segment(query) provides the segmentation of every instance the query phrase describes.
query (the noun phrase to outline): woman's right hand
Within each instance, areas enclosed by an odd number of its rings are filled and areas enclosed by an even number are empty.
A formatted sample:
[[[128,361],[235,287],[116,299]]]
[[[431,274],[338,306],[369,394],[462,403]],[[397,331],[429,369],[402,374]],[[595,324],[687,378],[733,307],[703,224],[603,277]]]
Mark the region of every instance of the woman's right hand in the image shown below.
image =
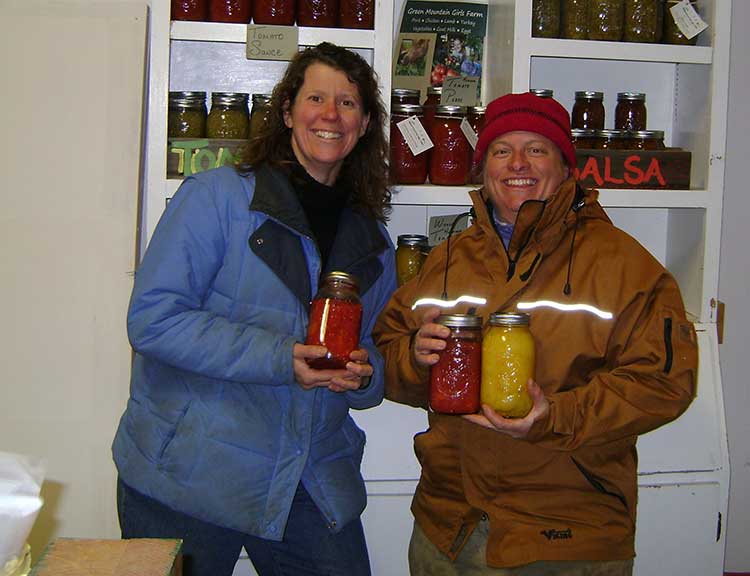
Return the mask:
[[[413,337],[412,346],[412,353],[417,364],[425,366],[430,366],[436,364],[439,359],[438,352],[446,348],[446,340],[450,335],[450,328],[433,322],[440,314],[442,310],[438,307],[433,307],[426,310],[422,318],[422,323],[420,327]]]

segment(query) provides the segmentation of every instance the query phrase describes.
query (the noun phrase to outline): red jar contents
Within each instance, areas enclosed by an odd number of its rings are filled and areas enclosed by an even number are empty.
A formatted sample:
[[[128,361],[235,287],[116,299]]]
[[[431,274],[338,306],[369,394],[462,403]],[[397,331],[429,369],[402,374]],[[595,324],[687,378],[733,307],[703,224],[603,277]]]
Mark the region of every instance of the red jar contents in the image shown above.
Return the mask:
[[[214,22],[235,23],[249,23],[252,16],[252,11],[251,0],[209,0],[209,19]]]
[[[468,107],[468,112],[467,119],[477,136],[480,134],[485,122],[485,114],[486,108],[482,106]],[[471,164],[469,178],[469,182],[473,184],[478,184],[482,183],[481,159],[474,158],[474,150],[471,148]]]
[[[171,20],[202,21],[208,20],[208,0],[171,0]]]
[[[427,179],[429,152],[423,152],[415,156],[412,152],[407,142],[397,124],[410,116],[417,116],[421,122],[422,112],[422,107],[418,105],[402,104],[394,104],[392,108],[389,143],[390,147],[390,164],[391,178],[395,184],[423,184]]]
[[[429,406],[435,412],[453,414],[468,414],[478,412],[480,405],[481,375],[481,316],[456,314],[439,316],[434,322],[451,327],[451,334],[446,341],[446,348],[439,353],[440,358],[437,364],[431,366]]]
[[[308,360],[308,365],[316,369],[343,369],[350,360],[350,355],[358,346],[361,323],[362,309],[358,291],[358,284],[354,276],[341,272],[331,272],[323,280],[320,288],[312,302],[306,344],[324,346],[329,350],[325,357]]]
[[[430,86],[427,90],[427,96],[425,102],[423,103],[424,121],[425,128],[428,134],[432,137],[432,127],[434,123],[436,107],[439,105],[441,97],[442,87]]]
[[[339,4],[338,0],[298,0],[297,7],[297,26],[320,27],[337,27]]]
[[[430,136],[435,146],[430,150],[429,175],[430,183],[438,185],[464,185],[468,179],[473,151],[460,126],[465,116],[465,108],[460,106],[437,106],[435,114],[435,120]]]
[[[339,26],[343,28],[360,29],[372,29],[374,25],[374,0],[340,0],[340,15]]]
[[[253,3],[253,20],[254,24],[285,25],[290,26],[294,24],[296,15],[295,0],[255,0]]]

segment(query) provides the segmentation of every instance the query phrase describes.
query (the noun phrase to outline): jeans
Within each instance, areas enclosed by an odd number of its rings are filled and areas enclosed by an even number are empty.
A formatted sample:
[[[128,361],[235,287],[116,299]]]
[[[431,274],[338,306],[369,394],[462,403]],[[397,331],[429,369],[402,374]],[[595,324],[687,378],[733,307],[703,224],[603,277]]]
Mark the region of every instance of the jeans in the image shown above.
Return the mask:
[[[117,504],[122,538],[182,538],[183,576],[231,576],[243,546],[247,552],[259,576],[370,576],[370,566],[362,525],[359,519],[351,522],[335,535],[329,530],[325,520],[301,483],[295,494],[283,540],[279,542],[264,539],[202,521],[173,510],[125,485],[118,479]]]

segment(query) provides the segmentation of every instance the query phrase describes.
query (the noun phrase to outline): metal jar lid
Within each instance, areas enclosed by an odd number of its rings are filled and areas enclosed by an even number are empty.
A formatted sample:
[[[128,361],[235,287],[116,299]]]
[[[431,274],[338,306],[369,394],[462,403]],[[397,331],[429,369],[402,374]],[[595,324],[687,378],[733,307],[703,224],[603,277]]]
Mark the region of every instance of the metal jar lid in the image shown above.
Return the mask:
[[[651,139],[664,140],[664,131],[656,130],[642,130],[640,131],[633,131],[629,133],[632,137],[642,139]]]
[[[482,317],[472,314],[444,314],[437,317],[434,322],[451,328],[459,328],[463,327],[468,328],[482,328]]]
[[[205,106],[206,100],[206,93],[199,91],[170,91],[168,97],[168,102],[169,106],[184,107],[200,107]]]
[[[252,102],[253,106],[257,105],[261,105],[261,106],[270,104],[271,98],[271,94],[252,94]]]
[[[467,108],[467,111],[469,115],[482,115],[486,113],[486,107],[484,106],[479,105],[477,106],[471,106]]]
[[[440,86],[431,86],[427,88],[427,94],[430,95],[441,95],[442,91],[442,87]]]
[[[603,100],[604,93],[599,91],[575,91],[575,99],[582,98],[597,100]]]
[[[440,117],[455,118],[462,117],[466,115],[466,107],[462,106],[448,105],[438,105],[435,110],[436,117]]]
[[[421,92],[417,89],[394,88],[391,92],[392,97],[396,97],[400,98],[407,97],[414,97],[419,98]]]
[[[327,274],[323,280],[323,282],[332,281],[336,281],[344,283],[352,286],[358,289],[359,287],[359,282],[355,276],[341,271],[332,271]]]
[[[419,115],[423,114],[423,106],[416,104],[393,104],[391,107],[391,112],[394,114],[404,115],[408,116],[413,115]]]
[[[631,92],[619,92],[617,95],[617,101],[645,101],[646,97],[645,93]]]
[[[408,246],[418,246],[420,247],[428,245],[428,237],[424,235],[414,234],[404,234],[398,236],[397,241],[397,245],[399,246],[403,245]]]
[[[600,137],[608,138],[609,139],[626,138],[630,137],[630,132],[625,130],[613,129],[603,129],[601,130],[595,130],[595,136]]]
[[[529,92],[539,97],[546,98],[552,98],[554,94],[553,90],[551,89],[530,89]]]
[[[213,92],[211,97],[212,105],[216,104],[218,105],[233,106],[242,105],[247,106],[249,95],[248,93],[232,92]]]
[[[530,319],[529,315],[524,313],[496,313],[491,314],[489,317],[489,324],[492,326],[512,326],[514,325],[525,326],[529,325]]]
[[[571,129],[571,134],[572,138],[592,138],[597,136],[597,130],[593,129]]]

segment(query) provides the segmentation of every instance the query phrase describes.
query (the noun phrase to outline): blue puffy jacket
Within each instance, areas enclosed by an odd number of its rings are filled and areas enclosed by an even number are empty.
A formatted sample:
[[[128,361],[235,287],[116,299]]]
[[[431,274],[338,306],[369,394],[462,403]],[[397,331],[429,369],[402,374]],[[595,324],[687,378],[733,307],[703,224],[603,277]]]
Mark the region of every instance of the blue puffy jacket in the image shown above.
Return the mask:
[[[309,307],[320,277],[320,256],[295,193],[284,174],[264,166],[249,176],[241,176],[232,168],[224,167],[186,178],[162,216],[137,274],[128,315],[128,335],[136,353],[132,370],[130,398],[113,443],[113,455],[121,480],[136,490],[190,516],[271,540],[281,540],[297,484],[301,481],[335,532],[360,515],[367,501],[360,466],[366,436],[349,415],[349,408],[362,409],[378,405],[383,399],[383,360],[371,340],[371,327],[396,286],[393,246],[382,223],[345,208],[326,268],[350,272],[359,278],[363,312],[360,346],[366,348],[375,373],[366,389],[337,394],[321,387],[306,391],[294,381],[292,345],[305,340]]]

